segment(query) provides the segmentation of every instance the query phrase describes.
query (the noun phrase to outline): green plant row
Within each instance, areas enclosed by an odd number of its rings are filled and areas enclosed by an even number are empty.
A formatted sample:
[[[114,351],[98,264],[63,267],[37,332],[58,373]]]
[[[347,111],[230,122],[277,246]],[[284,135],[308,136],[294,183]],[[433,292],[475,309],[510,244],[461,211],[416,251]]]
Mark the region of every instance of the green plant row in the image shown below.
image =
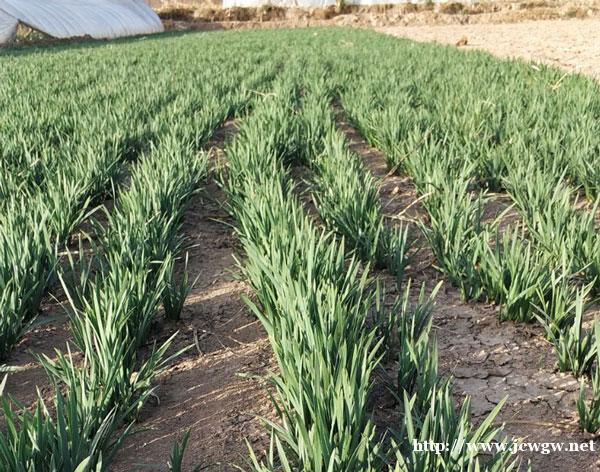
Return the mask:
[[[387,38],[368,38],[362,47],[377,43],[369,52],[341,66],[347,72],[343,103],[365,136],[387,154],[390,168],[402,169],[410,154],[421,153],[423,147],[436,146],[440,159],[451,160],[458,157],[473,164],[472,177],[493,191],[502,189],[504,178],[514,162],[533,156],[547,166],[565,174],[572,183],[583,187],[587,196],[593,198],[598,197],[598,117],[600,113],[600,104],[597,98],[597,85],[593,80],[544,66],[535,67],[518,61],[500,61],[486,54],[464,55],[452,48],[406,43],[398,44]]]
[[[91,244],[94,256],[90,259],[85,257],[84,244],[80,243],[79,259],[70,258],[72,277],[63,282],[71,304],[70,321],[74,344],[83,359],[57,351],[55,361],[43,355],[40,361],[55,386],[56,394],[53,407],[63,416],[53,419],[41,397],[33,414],[24,409],[14,415],[5,400],[6,419],[9,423],[8,436],[1,439],[0,461],[7,470],[104,470],[122,441],[130,432],[132,421],[152,391],[151,382],[169,359],[166,354],[173,338],[154,348],[146,359],[138,359],[137,348],[146,341],[152,321],[162,299],[173,298],[173,262],[179,251],[181,242],[177,235],[186,201],[206,174],[206,158],[196,156],[197,152],[190,142],[181,142],[175,132],[157,145],[139,165],[134,166],[132,179],[128,189],[117,198],[115,211],[107,214],[107,225],[97,228],[98,241]],[[208,127],[224,117],[206,109]],[[114,434],[124,423],[129,425],[115,440]]]
[[[331,106],[334,92],[334,84],[319,80],[306,85],[299,115],[302,123],[301,129],[305,135],[307,162],[313,171],[314,175],[311,191],[319,214],[326,224],[355,249],[359,258],[377,268],[388,268],[396,279],[399,288],[404,277],[405,269],[409,262],[410,243],[408,237],[408,227],[399,226],[391,227],[385,223],[377,189],[374,178],[364,165],[360,157],[350,152],[344,137],[336,128]]]
[[[48,405],[40,394],[33,411],[4,394],[2,398],[7,429],[0,439],[0,469],[20,471],[68,471],[107,470],[121,444],[131,433],[137,414],[153,391],[152,381],[177,353],[168,352],[174,336],[160,345],[155,345],[147,356],[139,357],[138,348],[147,342],[152,322],[161,304],[168,318],[178,318],[188,291],[187,276],[176,282],[174,265],[182,249],[182,240],[179,235],[185,204],[207,175],[207,156],[200,152],[215,129],[230,116],[243,110],[251,97],[244,87],[262,86],[272,73],[272,67],[268,67],[253,71],[243,71],[230,82],[204,85],[172,99],[172,103],[154,118],[158,133],[148,151],[130,169],[131,178],[124,191],[117,195],[113,211],[102,211],[104,222],[92,221],[93,237],[80,238],[78,251],[68,253],[67,266],[59,276],[70,302],[69,317],[74,343],[64,352],[57,350],[54,359],[42,355],[39,360],[54,386],[54,398]]]
[[[256,303],[248,302],[267,330],[281,372],[273,378],[274,399],[281,422],[269,424],[273,437],[271,451],[263,461],[252,455],[253,470],[374,470],[373,427],[365,407],[370,389],[370,375],[376,363],[377,349],[373,333],[365,330],[364,325],[371,298],[367,292],[368,276],[362,273],[357,259],[346,261],[343,244],[339,244],[331,235],[318,231],[304,214],[292,192],[293,186],[285,163],[298,156],[297,125],[293,112],[300,90],[290,73],[279,80],[273,91],[242,124],[235,140],[227,152],[229,166],[226,187],[231,212],[237,220],[237,229],[246,257],[240,264],[256,295]]]
[[[597,241],[588,237],[588,213],[571,211],[561,196],[547,214],[526,219],[527,231],[514,226],[505,230],[484,217],[494,191],[509,190],[517,200],[515,163],[532,160],[568,189],[582,187],[588,199],[598,198],[600,106],[597,83],[547,68],[496,60],[484,54],[463,55],[451,48],[405,42],[366,31],[337,29],[310,31],[262,31],[158,36],[124,41],[0,53],[0,209],[2,246],[0,258],[1,324],[6,322],[7,344],[13,344],[38,312],[39,302],[59,271],[59,255],[80,221],[114,183],[117,187],[139,156],[171,162],[169,154],[198,150],[207,138],[202,109],[223,106],[221,118],[257,106],[230,150],[227,189],[246,255],[242,266],[258,297],[256,308],[269,332],[282,372],[275,382],[281,422],[274,426],[272,454],[254,462],[254,468],[362,470],[392,466],[402,470],[443,469],[444,458],[410,454],[407,437],[466,437],[472,433],[467,413],[453,409],[449,388],[435,378],[435,344],[429,335],[428,297],[394,314],[382,309],[377,327],[365,328],[380,299],[359,259],[392,270],[400,283],[405,259],[404,231],[391,232],[383,225],[371,177],[332,127],[331,100],[336,97],[368,140],[387,153],[390,169],[411,174],[429,218],[421,225],[439,266],[468,300],[484,297],[499,304],[502,319],[546,321],[549,339],[558,339],[559,364],[585,376],[597,371],[593,355],[596,338],[581,328],[589,284],[595,279]],[[109,214],[110,226],[96,227],[99,238],[81,248],[94,250],[93,261],[70,259],[77,272],[63,276],[75,308],[86,314],[73,321],[77,344],[86,345],[90,333],[105,333],[112,341],[129,328],[120,306],[133,306],[142,333],[158,305],[177,316],[187,285],[172,280],[172,265],[182,245],[171,231],[179,225],[167,218],[136,233],[128,220],[138,218],[136,201],[120,200],[117,209]],[[48,431],[33,441],[29,433],[23,444],[40,444],[50,470],[73,450],[73,461],[60,470],[72,470],[84,455],[99,469],[101,449],[107,465],[113,448],[105,447],[113,424],[128,424],[137,407],[127,410],[128,399],[142,398],[145,386],[132,395],[132,381],[102,394],[90,417],[114,403],[103,424],[70,415],[71,427],[53,421],[53,410],[79,411],[85,403],[63,385],[80,385],[81,364],[72,369],[68,353],[53,364],[44,361],[64,393],[47,411],[40,405],[23,431]],[[403,410],[392,453],[381,443],[367,412],[371,373],[389,341],[401,346],[396,394]],[[287,166],[309,165],[317,179],[311,190],[330,235],[316,228],[292,195],[296,191]],[[177,198],[171,183],[185,187],[185,173],[163,180],[153,168],[142,174],[164,184],[166,199]],[[593,426],[600,401],[581,406],[582,421]],[[461,455],[458,448],[451,454],[459,468],[477,467],[476,458]],[[91,387],[105,382],[110,369],[90,368],[97,380],[87,382]],[[129,346],[122,352],[109,354],[140,365]],[[116,166],[103,165],[88,175],[102,156]],[[564,244],[548,234],[574,234]],[[153,355],[142,378],[154,372]],[[548,182],[535,196],[544,198]],[[93,322],[101,307],[107,313]],[[482,436],[495,431],[486,424]],[[157,187],[145,181],[140,189]],[[276,86],[266,85],[277,75]],[[113,248],[123,241],[123,252]]]
[[[82,99],[75,104],[67,98],[60,100],[51,94],[52,82],[39,84],[32,75],[34,67],[22,63],[21,80],[33,85],[6,107],[14,115],[2,113],[0,131],[6,138],[0,147],[1,157],[0,189],[6,189],[7,194],[0,197],[0,360],[7,360],[13,348],[36,321],[43,298],[56,283],[62,253],[82,221],[106,198],[114,198],[114,192],[127,175],[129,165],[159,142],[168,138],[178,142],[183,131],[188,134],[185,138],[190,145],[200,148],[213,128],[206,126],[205,117],[199,110],[226,103],[228,117],[244,108],[252,97],[250,90],[260,86],[275,73],[276,61],[258,69],[249,61],[244,69],[228,63],[211,71],[198,67],[186,73],[190,81],[176,82],[157,59],[144,56],[130,79],[141,87],[120,86],[127,78],[127,70],[114,64],[115,71],[104,80],[97,79],[94,74],[101,74],[105,65],[96,60],[89,63],[85,74],[95,79],[86,88],[81,84],[82,78],[76,74],[71,78]],[[19,86],[13,77],[2,88],[3,93],[14,93]],[[181,54],[173,60],[178,69],[186,71],[188,58]],[[189,129],[176,129],[181,118]],[[36,106],[40,108],[39,118],[32,119]],[[211,74],[220,70],[228,79]],[[51,66],[42,62],[41,70]],[[66,59],[65,67],[74,67]]]
[[[41,301],[46,292],[56,281],[59,256],[70,236],[86,216],[89,210],[110,192],[124,172],[128,161],[133,159],[149,145],[156,134],[156,122],[149,118],[162,116],[158,102],[160,88],[154,87],[131,94],[113,84],[104,95],[101,90],[93,89],[94,105],[85,100],[79,105],[88,107],[84,115],[83,109],[71,110],[68,101],[61,102],[59,107],[43,106],[30,96],[34,91],[28,91],[8,108],[15,108],[2,129],[10,138],[4,140],[2,164],[5,168],[0,179],[8,194],[0,203],[2,253],[0,257],[0,285],[2,292],[0,303],[0,358],[6,359],[10,352],[37,316]],[[41,106],[41,118],[32,123],[24,117],[36,103]],[[62,118],[51,121],[57,111],[64,114]],[[10,164],[14,161],[21,164],[22,170]],[[107,110],[107,103],[113,102],[114,107]],[[47,95],[41,94],[43,102],[49,99]],[[144,94],[148,100],[139,105]],[[38,126],[43,129],[36,131],[29,128]],[[44,110],[49,114],[46,121]],[[15,185],[6,182],[11,179]]]
[[[595,219],[600,200],[596,199],[595,203],[582,206],[578,190],[572,187],[563,175],[557,175],[557,170],[547,169],[542,163],[531,160],[514,162],[504,180],[507,191],[515,203],[529,231],[531,239],[535,241],[540,251],[548,254],[556,262],[553,264],[563,266],[567,272],[577,275],[595,286],[596,293],[600,275],[600,237]]]
[[[10,197],[4,204],[4,211],[0,213],[0,311],[0,359],[5,360],[14,346],[28,329],[38,313],[41,301],[47,289],[56,279],[59,253],[69,236],[85,217],[93,200],[107,189],[120,170],[120,156],[114,152],[96,153],[79,154],[79,160],[68,162],[49,178],[45,191],[26,196]]]
[[[427,301],[423,290],[413,314],[406,289],[403,305],[399,302],[389,314],[384,310],[377,318],[388,321],[370,329],[365,325],[375,306],[381,306],[381,294],[373,288],[366,269],[359,266],[355,232],[348,230],[350,260],[344,257],[344,238],[340,241],[314,227],[294,195],[295,189],[289,174],[289,166],[320,161],[315,167],[319,178],[324,167],[341,166],[340,177],[332,183],[340,186],[343,171],[348,182],[366,177],[358,160],[353,165],[341,160],[350,156],[342,139],[339,143],[343,153],[329,159],[327,141],[343,138],[333,130],[328,100],[299,85],[294,73],[289,71],[290,79],[284,80],[243,123],[228,153],[229,167],[225,185],[245,255],[240,267],[254,289],[258,302],[248,302],[267,330],[281,371],[273,380],[275,390],[274,399],[280,422],[267,422],[272,434],[271,448],[262,460],[252,451],[253,470],[380,470],[390,467],[396,470],[422,470],[422,457],[408,449],[413,440],[458,440],[456,448],[441,457],[428,457],[427,470],[461,470],[478,467],[478,455],[465,453],[461,440],[492,440],[500,431],[490,426],[497,411],[479,429],[473,429],[470,423],[468,402],[459,413],[454,408],[449,382],[438,384],[436,349],[429,344],[432,298]],[[400,404],[404,405],[403,422],[396,433],[398,441],[390,451],[385,452],[368,417],[367,404],[372,372],[391,341],[392,332],[404,343],[400,349],[398,395]],[[324,218],[339,235],[346,236],[337,224],[347,213],[351,191],[338,194],[340,204],[328,207],[330,218]],[[498,456],[488,463],[489,470],[508,470],[513,466],[506,456]],[[419,424],[426,416],[437,425],[449,420],[452,429],[424,430]],[[311,68],[303,63],[304,81],[319,80],[306,72]],[[357,212],[354,223],[366,226],[363,214]],[[374,338],[383,331],[390,334],[376,343]],[[375,194],[372,208],[379,210]]]
[[[584,99],[579,93],[585,82],[573,77],[559,89],[545,86],[546,75],[551,76],[552,71],[542,70],[535,79],[512,63],[514,76],[508,76],[508,65],[499,63],[491,65],[482,57],[463,59],[450,63],[453,52],[446,51],[437,62],[448,69],[442,76],[445,83],[454,77],[458,86],[438,88],[438,79],[429,75],[426,82],[409,81],[405,86],[391,85],[387,73],[396,78],[392,64],[363,72],[361,86],[348,88],[342,95],[344,106],[370,142],[386,152],[390,169],[407,172],[412,176],[429,218],[420,225],[435,256],[437,265],[461,291],[463,298],[476,300],[482,297],[498,304],[500,320],[541,321],[550,341],[554,344],[560,370],[573,372],[575,376],[592,375],[599,355],[593,333],[582,330],[582,320],[588,305],[590,292],[597,283],[599,236],[594,220],[597,203],[586,210],[577,209],[577,187],[582,185],[588,197],[597,198],[596,173],[587,169],[590,158],[581,142],[587,140],[595,129],[587,117],[567,123],[561,116],[566,114],[565,103]],[[501,217],[491,222],[484,214],[494,200],[488,190],[506,190],[516,203],[526,228],[500,226]],[[508,98],[506,84],[497,87],[499,77],[519,89],[518,82],[528,82],[533,92]],[[475,63],[481,65],[482,76],[494,72],[497,80],[488,88],[472,88],[481,78],[473,76]],[[582,412],[582,428],[589,430],[592,423]],[[517,120],[527,124],[525,133],[517,131]],[[543,123],[531,114],[543,111]],[[570,127],[576,127],[582,134],[576,138]],[[431,74],[425,66],[424,71],[414,71],[416,75]],[[578,290],[580,279],[588,282]]]

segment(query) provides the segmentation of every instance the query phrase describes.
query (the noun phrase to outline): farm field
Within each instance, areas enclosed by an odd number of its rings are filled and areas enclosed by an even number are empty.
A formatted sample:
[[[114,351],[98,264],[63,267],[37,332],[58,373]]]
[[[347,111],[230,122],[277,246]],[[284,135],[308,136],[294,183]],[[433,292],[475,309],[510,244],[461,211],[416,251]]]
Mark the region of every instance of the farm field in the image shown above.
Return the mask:
[[[597,452],[492,454],[467,449],[463,442],[590,442],[600,432],[600,320],[596,320],[600,270],[599,203],[600,185],[600,89],[596,80],[555,69],[434,44],[421,44],[355,28],[304,29],[168,34],[127,40],[22,48],[0,52],[0,363],[6,374],[2,389],[4,412],[0,425],[0,470],[28,471],[99,470],[199,470],[318,471],[528,470],[593,470],[600,466]],[[441,454],[413,451],[413,441],[453,444]]]

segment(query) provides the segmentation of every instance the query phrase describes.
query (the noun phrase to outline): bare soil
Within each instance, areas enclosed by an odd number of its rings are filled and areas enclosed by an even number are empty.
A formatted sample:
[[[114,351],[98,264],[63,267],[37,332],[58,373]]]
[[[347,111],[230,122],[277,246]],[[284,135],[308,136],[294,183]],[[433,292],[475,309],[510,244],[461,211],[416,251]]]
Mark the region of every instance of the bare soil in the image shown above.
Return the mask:
[[[467,43],[459,47],[465,50],[485,50],[503,58],[519,58],[527,61],[538,62],[560,67],[569,72],[584,73],[600,79],[600,19],[587,19],[583,20],[566,20],[532,21],[504,24],[474,24],[454,25],[410,26],[404,27],[388,26],[377,29],[381,32],[418,41],[433,42],[455,45],[460,42]]]

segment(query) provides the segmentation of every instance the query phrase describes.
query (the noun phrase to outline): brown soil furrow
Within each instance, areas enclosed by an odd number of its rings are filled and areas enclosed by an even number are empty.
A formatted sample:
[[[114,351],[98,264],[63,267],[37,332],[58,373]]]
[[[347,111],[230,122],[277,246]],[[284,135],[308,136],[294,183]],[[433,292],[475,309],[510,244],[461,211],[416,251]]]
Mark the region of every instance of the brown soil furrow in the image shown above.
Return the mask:
[[[162,340],[179,330],[174,348],[193,347],[176,361],[162,377],[156,392],[160,402],[146,406],[136,428],[143,430],[127,440],[111,470],[124,472],[140,469],[134,464],[156,464],[165,467],[173,442],[191,428],[191,434],[185,461],[185,470],[191,470],[194,465],[201,464],[209,471],[234,471],[233,464],[243,466],[248,457],[247,439],[259,453],[267,447],[264,430],[259,417],[272,417],[272,408],[263,382],[259,379],[275,368],[269,343],[261,325],[249,311],[240,296],[250,296],[250,288],[238,279],[234,254],[239,252],[238,243],[231,226],[233,222],[224,208],[225,194],[212,178],[204,190],[193,198],[186,211],[183,232],[189,256],[189,278],[197,281],[185,305],[181,320],[176,323],[160,320],[153,337]],[[217,132],[210,143],[212,162],[216,164],[222,162],[225,144],[235,131],[235,122],[230,121]]]

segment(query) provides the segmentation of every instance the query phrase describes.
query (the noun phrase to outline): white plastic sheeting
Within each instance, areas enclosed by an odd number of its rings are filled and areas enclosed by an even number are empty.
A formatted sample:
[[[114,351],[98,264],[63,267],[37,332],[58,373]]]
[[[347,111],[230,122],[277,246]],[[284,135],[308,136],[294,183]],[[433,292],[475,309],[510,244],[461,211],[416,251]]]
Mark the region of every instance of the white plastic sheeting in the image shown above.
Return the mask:
[[[16,33],[18,22],[15,18],[7,14],[0,11],[0,44],[10,41]]]
[[[162,23],[154,11],[142,0],[0,0],[0,44],[15,36],[15,22],[19,22],[56,38],[65,38],[87,36],[94,38],[111,38],[160,32],[164,30]]]

